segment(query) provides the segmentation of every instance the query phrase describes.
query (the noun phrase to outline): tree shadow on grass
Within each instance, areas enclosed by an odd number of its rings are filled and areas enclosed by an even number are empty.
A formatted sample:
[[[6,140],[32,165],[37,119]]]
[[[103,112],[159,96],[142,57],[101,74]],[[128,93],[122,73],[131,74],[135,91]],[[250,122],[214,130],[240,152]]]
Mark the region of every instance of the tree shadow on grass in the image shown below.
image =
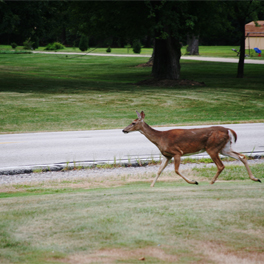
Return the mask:
[[[184,80],[160,80],[156,81],[147,76],[145,80],[137,82],[125,82],[112,80],[106,78],[102,80],[98,80],[73,78],[68,78],[50,77],[52,78],[33,76],[17,75],[15,76],[11,74],[2,78],[1,82],[0,92],[32,93],[45,94],[58,94],[65,93],[69,94],[82,93],[86,93],[89,91],[104,91],[102,92],[117,91],[150,90],[154,90],[160,91],[160,89],[180,89],[191,88],[195,89],[195,87],[203,88],[204,84],[199,82]],[[136,80],[139,80],[138,75]]]

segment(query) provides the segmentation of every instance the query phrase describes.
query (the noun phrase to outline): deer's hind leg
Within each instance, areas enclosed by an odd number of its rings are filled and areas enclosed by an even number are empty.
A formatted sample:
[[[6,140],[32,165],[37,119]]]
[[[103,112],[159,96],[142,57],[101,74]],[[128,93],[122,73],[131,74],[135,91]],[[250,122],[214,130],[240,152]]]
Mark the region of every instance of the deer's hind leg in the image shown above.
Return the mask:
[[[208,150],[207,151],[207,152],[210,156],[212,160],[213,160],[217,167],[217,172],[211,181],[211,184],[214,184],[220,174],[224,169],[225,167],[220,158],[219,157],[219,153],[217,152],[212,151]]]
[[[261,182],[261,180],[253,176],[253,175],[250,169],[246,158],[243,154],[233,151],[231,147],[231,143],[229,141],[225,146],[221,153],[222,154],[241,161],[245,166],[247,170],[249,176],[251,180]]]
[[[180,174],[179,170],[181,155],[175,155],[174,158],[174,162],[175,170],[176,174],[177,174],[184,179],[187,183],[191,184],[195,184],[198,185],[198,182],[193,180],[190,180],[181,174]]]

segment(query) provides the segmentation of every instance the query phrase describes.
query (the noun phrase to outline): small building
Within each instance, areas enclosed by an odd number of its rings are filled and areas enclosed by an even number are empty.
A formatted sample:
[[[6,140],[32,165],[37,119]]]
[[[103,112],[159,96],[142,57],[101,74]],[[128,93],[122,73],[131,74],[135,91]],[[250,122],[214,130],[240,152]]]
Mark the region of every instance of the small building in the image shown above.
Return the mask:
[[[264,53],[264,21],[257,21],[255,22],[253,21],[245,25],[245,49],[252,49],[257,48],[263,51]]]

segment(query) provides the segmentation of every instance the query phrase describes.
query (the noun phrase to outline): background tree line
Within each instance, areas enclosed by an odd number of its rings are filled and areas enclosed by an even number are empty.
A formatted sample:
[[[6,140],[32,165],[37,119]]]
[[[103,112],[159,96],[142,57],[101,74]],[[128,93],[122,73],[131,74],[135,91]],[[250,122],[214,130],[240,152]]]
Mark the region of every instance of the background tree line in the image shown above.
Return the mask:
[[[242,50],[238,72],[238,77],[243,77],[243,68],[244,54],[243,49],[244,31],[244,25],[253,20],[264,19],[263,10],[264,3],[260,1],[249,0],[245,1],[20,1],[0,1],[0,44],[8,44],[15,42],[20,45],[26,40],[30,39],[31,41],[40,45],[46,45],[51,42],[58,41],[65,45],[77,46],[82,35],[89,36],[89,46],[101,46],[123,47],[138,39],[144,47],[154,47],[154,54],[153,74],[155,78],[180,79],[180,67],[181,45],[192,44],[194,40],[199,40],[200,45],[240,45]]]
[[[36,36],[39,38],[40,45],[44,46],[53,41],[58,41],[67,46],[71,46],[76,45],[81,37],[82,32],[80,30],[88,31],[85,27],[84,23],[89,27],[87,21],[82,23],[77,25],[81,20],[73,16],[85,6],[90,9],[94,8],[105,9],[106,12],[117,7],[115,2],[101,2],[100,4],[92,2],[86,3],[75,3],[68,1],[0,1],[0,44],[8,45],[12,42],[16,42],[20,46],[28,38]],[[193,1],[190,5],[189,12],[186,24],[190,27],[189,31],[199,31],[199,45],[239,45],[239,23],[233,15],[234,10],[230,10],[230,3],[222,1],[216,3],[212,3],[204,1]],[[126,4],[132,17],[128,31],[129,37],[125,38],[122,34],[116,34],[111,36],[101,37],[93,35],[89,36],[90,47],[98,45],[107,47],[110,43],[113,47],[123,47],[132,39],[133,35],[140,36],[141,43],[145,47],[153,47],[153,32],[144,32],[138,27],[138,23],[143,22],[142,17],[140,20],[138,16],[147,16],[149,12],[147,8],[141,9],[148,3],[136,3],[132,1]],[[258,19],[263,20],[264,16],[263,9],[257,7]],[[180,38],[183,45],[187,45],[187,30]],[[117,27],[121,20],[128,20],[127,16],[122,16],[116,23],[115,29]],[[131,34],[131,30],[139,28],[139,32]],[[209,12],[213,15],[212,19],[207,21]],[[246,19],[246,23],[252,21],[252,16]],[[198,18],[204,16],[203,21],[197,21]],[[82,16],[82,20],[90,19],[87,14],[86,19]],[[257,3],[263,7],[263,3],[259,2]],[[110,21],[105,22],[110,26]],[[151,26],[144,23],[145,27]],[[107,30],[107,25],[102,25]]]

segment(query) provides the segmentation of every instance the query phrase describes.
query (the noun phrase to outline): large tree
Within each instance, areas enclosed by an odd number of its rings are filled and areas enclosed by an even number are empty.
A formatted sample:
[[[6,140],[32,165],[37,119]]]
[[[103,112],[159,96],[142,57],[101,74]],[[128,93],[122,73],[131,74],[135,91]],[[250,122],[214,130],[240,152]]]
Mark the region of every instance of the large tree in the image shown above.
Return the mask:
[[[191,6],[189,2],[183,1],[115,1],[108,2],[104,1],[95,2],[91,1],[88,2],[76,2],[72,3],[72,9],[73,19],[78,27],[79,31],[86,34],[105,38],[113,36],[129,40],[140,38],[144,36],[151,36],[155,38],[154,55],[154,60],[152,73],[155,78],[162,79],[180,79],[181,37],[186,35],[187,31],[193,28],[193,23],[189,23],[196,17],[190,17],[188,11]]]
[[[221,2],[209,1],[169,1],[163,0],[161,1],[103,1],[73,2],[71,8],[73,16],[72,17],[78,31],[87,35],[105,38],[114,36],[118,38],[129,40],[150,36],[155,39],[154,45],[152,73],[154,78],[161,79],[180,79],[180,73],[181,42],[185,42],[188,34],[196,36],[205,36],[211,30],[217,30],[222,22],[225,13],[221,7]]]
[[[180,67],[181,47],[180,40],[181,34],[182,29],[185,25],[186,20],[184,16],[186,14],[187,4],[186,2],[179,2],[152,1],[148,2],[150,9],[150,16],[153,17],[154,22],[153,25],[155,41],[153,56],[153,62],[152,73],[155,78],[160,79],[180,79]]]

